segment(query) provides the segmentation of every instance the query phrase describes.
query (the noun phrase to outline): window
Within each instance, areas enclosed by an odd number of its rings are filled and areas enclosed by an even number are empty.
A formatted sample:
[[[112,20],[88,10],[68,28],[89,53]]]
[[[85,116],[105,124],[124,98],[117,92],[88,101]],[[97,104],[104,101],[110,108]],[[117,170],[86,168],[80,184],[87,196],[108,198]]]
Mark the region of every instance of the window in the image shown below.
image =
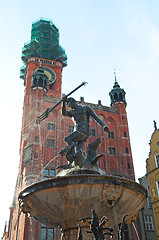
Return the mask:
[[[158,194],[159,197],[159,180],[157,180],[156,182]]]
[[[155,190],[154,188],[151,190],[153,198],[155,198],[156,197]]]
[[[51,178],[55,176],[55,169],[44,169],[43,176],[44,174],[44,179],[46,179]]]
[[[47,146],[48,147],[53,148],[54,146],[54,140],[52,139],[47,139],[47,144],[46,142]]]
[[[116,92],[114,95],[114,100],[118,100],[118,94]]]
[[[53,123],[48,123],[48,130],[55,130],[55,124]]]
[[[69,133],[72,133],[74,130],[74,126],[70,125],[69,128]]]
[[[124,133],[124,137],[127,137],[127,135],[125,131]]]
[[[121,236],[123,240],[129,240],[129,232],[128,225],[125,223],[122,230],[122,236]],[[121,224],[118,225],[120,229],[121,225]]]
[[[131,169],[130,163],[128,163],[128,169]]]
[[[158,167],[159,169],[159,154],[157,154],[156,156],[155,154],[156,167]]]
[[[90,128],[89,131],[89,135],[91,136],[95,136],[95,129],[94,128]]]
[[[126,153],[129,153],[128,148],[127,146],[126,149]]]
[[[37,135],[35,138],[35,142],[38,142],[39,141],[39,137]]]
[[[34,154],[34,159],[37,159],[38,156],[36,151]]]
[[[45,225],[41,224],[41,240],[54,240],[54,228],[49,228]]]
[[[147,200],[148,208],[151,208],[152,210],[152,204],[151,197],[148,197]]]
[[[25,163],[33,161],[32,160],[33,148],[33,144],[29,146],[24,149],[23,162]]]
[[[114,140],[114,132],[108,132],[108,138],[113,138]]]
[[[129,233],[128,226],[129,225],[125,224],[124,235],[124,240],[129,240]]]
[[[112,155],[116,155],[116,151],[115,147],[109,147],[109,154]]]
[[[150,231],[154,231],[153,223],[152,218],[152,216],[146,215],[144,217],[145,220],[145,224],[146,230]]]

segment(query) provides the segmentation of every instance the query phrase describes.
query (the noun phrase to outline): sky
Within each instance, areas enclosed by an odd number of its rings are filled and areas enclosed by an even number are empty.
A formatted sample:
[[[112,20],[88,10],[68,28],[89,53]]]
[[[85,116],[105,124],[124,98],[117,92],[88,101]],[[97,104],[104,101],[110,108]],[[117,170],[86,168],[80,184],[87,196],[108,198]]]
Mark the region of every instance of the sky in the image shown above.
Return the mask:
[[[0,92],[1,114],[0,120],[1,148],[1,163],[0,186],[1,190],[0,211],[0,238],[2,235],[5,223],[9,218],[9,208],[12,203],[19,163],[19,150],[23,103],[24,87],[23,80],[19,78],[20,74],[20,68],[22,65],[21,54],[24,43],[30,40],[32,22],[43,17],[51,20],[60,29],[60,43],[66,51],[68,58],[68,66],[63,69],[62,79],[63,83],[62,93],[67,93],[84,81],[88,82],[88,85],[79,90],[72,96],[79,100],[82,95],[86,102],[97,103],[99,99],[105,107],[110,105],[109,93],[114,85],[114,70],[115,68],[118,83],[126,91],[127,112],[131,145],[135,171],[136,181],[146,173],[146,162],[149,152],[149,141],[154,130],[153,119],[159,124],[158,106],[159,72],[159,0],[82,0],[78,1],[74,0],[44,0],[46,1],[38,0],[30,1],[16,0],[12,1],[6,0],[0,2]]]

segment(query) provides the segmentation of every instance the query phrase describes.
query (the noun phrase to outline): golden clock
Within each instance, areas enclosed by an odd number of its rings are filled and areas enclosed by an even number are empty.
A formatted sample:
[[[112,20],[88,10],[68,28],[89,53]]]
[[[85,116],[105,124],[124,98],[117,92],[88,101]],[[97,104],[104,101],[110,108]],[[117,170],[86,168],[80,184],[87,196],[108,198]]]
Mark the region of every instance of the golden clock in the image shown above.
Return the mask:
[[[54,83],[55,83],[55,82],[57,78],[57,76],[54,70],[46,66],[43,66],[44,72],[48,78],[48,84],[50,85]]]

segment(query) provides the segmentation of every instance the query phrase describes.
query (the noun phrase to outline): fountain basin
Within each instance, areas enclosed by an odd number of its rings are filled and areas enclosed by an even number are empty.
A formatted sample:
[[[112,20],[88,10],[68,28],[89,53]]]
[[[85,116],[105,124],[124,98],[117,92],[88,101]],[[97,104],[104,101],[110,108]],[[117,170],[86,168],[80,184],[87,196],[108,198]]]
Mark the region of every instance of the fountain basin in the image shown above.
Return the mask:
[[[35,183],[23,190],[19,195],[19,199],[23,213],[28,213],[43,224],[53,227],[60,227],[65,231],[68,229],[75,229],[77,224],[77,219],[87,217],[91,215],[91,210],[94,209],[99,217],[100,218],[105,215],[109,217],[108,226],[114,226],[118,223],[120,223],[124,215],[127,214],[126,221],[128,223],[135,219],[140,209],[146,204],[147,192],[145,188],[136,182],[123,178],[111,176],[95,175],[78,175],[58,177]],[[83,223],[83,227],[89,224],[87,223]]]

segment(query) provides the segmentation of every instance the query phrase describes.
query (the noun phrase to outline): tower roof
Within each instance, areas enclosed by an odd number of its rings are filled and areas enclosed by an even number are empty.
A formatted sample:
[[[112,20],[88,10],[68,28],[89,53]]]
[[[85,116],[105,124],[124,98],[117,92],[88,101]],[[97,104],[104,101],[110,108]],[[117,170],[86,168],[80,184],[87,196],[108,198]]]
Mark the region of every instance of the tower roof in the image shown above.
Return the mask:
[[[67,65],[67,56],[64,49],[62,47],[59,43],[59,30],[51,20],[46,20],[48,19],[41,18],[41,19],[32,23],[31,35],[31,39],[28,43],[24,43],[24,47],[22,49],[22,57],[21,57],[25,65],[26,65],[27,61],[30,57],[34,57],[46,59],[51,60],[59,61],[62,63],[63,67]],[[21,77],[25,75],[25,66],[23,66],[21,70],[22,75]]]
[[[125,104],[126,105],[127,105],[125,97],[125,93],[126,94],[123,88],[122,90],[118,82],[117,81],[116,74],[114,71],[115,79],[115,80],[113,88],[110,92],[109,95],[111,99],[111,106],[116,102],[124,102]]]

